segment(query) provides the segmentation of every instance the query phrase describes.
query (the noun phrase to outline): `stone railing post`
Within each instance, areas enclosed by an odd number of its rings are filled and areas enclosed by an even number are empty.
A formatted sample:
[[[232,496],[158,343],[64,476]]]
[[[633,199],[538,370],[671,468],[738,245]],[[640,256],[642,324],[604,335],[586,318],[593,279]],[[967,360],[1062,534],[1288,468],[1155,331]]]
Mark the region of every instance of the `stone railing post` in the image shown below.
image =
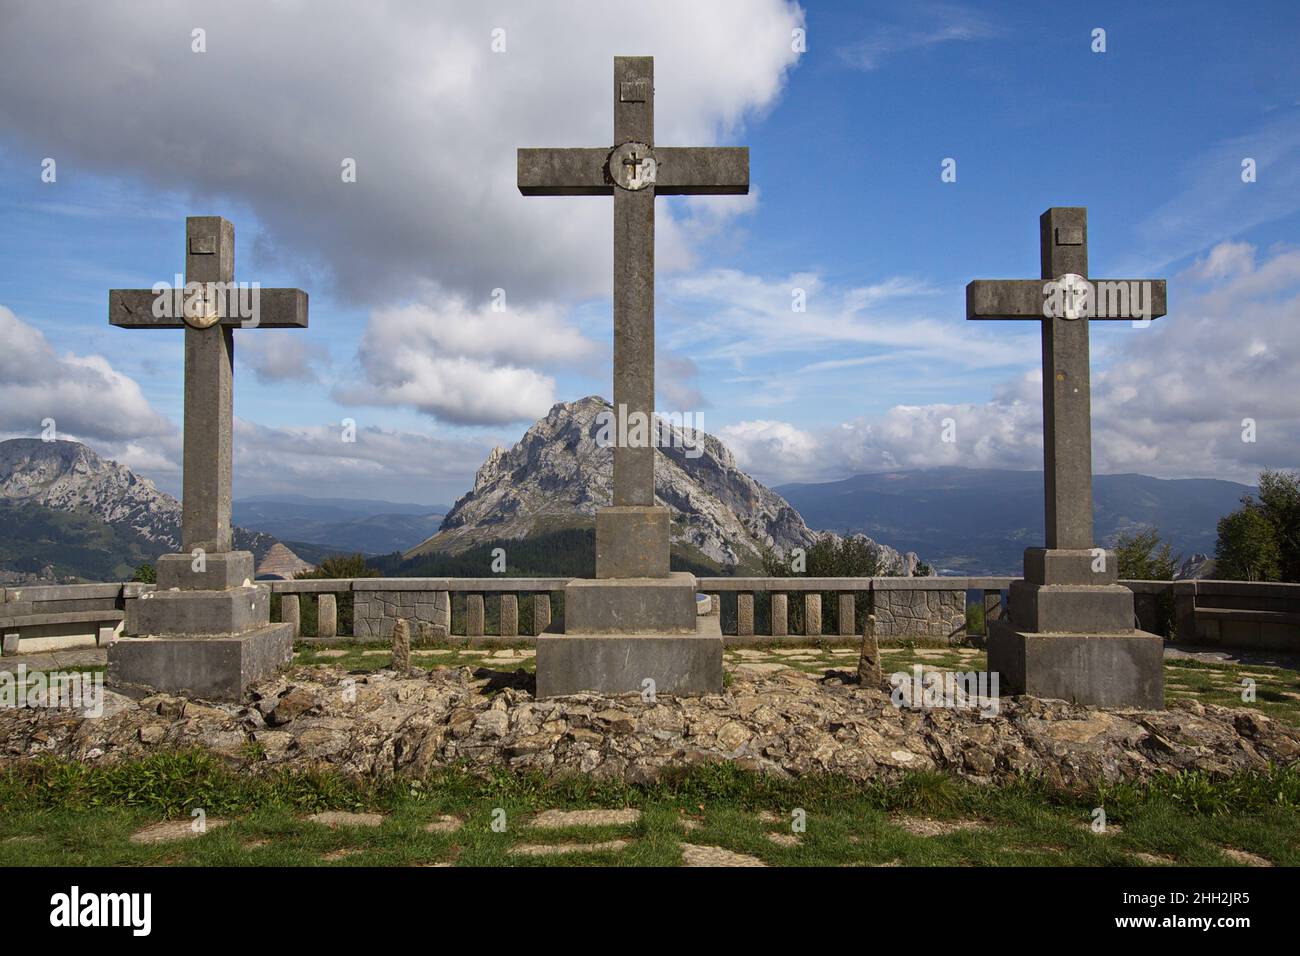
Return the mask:
[[[737,592],[737,636],[754,636],[754,594],[750,592]]]
[[[814,592],[805,592],[804,597],[804,628],[805,636],[819,636],[822,632],[822,615],[821,594]]]
[[[537,593],[532,596],[533,618],[533,630],[534,636],[543,634],[551,624],[551,602],[549,593]]]
[[[786,593],[770,593],[771,611],[771,621],[770,625],[772,636],[786,636],[788,632],[788,598]]]
[[[501,637],[514,637],[518,635],[518,602],[517,595],[510,593],[502,593],[499,597],[500,602],[499,615],[499,632]]]
[[[484,635],[484,621],[485,617],[484,606],[484,595],[480,593],[471,593],[466,595],[466,617],[467,623],[466,632],[468,637],[480,637]]]
[[[855,636],[856,596],[854,592],[840,592],[838,596],[838,623],[837,632],[839,636]]]
[[[337,600],[335,594],[323,593],[318,596],[317,605],[317,637],[322,638],[333,638],[337,636]]]
[[[299,637],[301,626],[300,599],[297,594],[282,594],[281,599],[281,619],[282,623],[292,624],[294,638]]]

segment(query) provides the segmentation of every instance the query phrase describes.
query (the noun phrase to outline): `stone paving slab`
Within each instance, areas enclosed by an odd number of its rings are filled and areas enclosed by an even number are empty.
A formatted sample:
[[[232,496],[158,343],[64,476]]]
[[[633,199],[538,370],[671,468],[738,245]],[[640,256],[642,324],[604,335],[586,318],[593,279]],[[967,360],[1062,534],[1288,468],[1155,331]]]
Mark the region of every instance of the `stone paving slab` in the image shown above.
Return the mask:
[[[768,865],[758,858],[734,852],[715,846],[705,846],[682,843],[683,865],[687,867],[764,867]]]
[[[571,811],[549,810],[539,814],[529,822],[528,826],[535,829],[544,828],[560,828],[574,826],[629,825],[637,822],[641,816],[641,811],[634,808],[612,810],[604,810],[600,809]]]
[[[207,818],[203,829],[195,830],[193,819],[182,819],[165,821],[148,826],[132,834],[129,839],[133,844],[153,844],[200,837],[206,833],[225,825],[229,821],[219,818]]]
[[[534,845],[528,844],[516,846],[510,849],[509,855],[516,856],[550,856],[574,853],[588,853],[623,850],[631,842],[623,838],[595,843],[546,844]]]
[[[14,673],[20,665],[24,665],[28,672],[56,670],[74,667],[99,666],[107,666],[107,648],[75,648],[64,651],[9,655],[0,658],[0,671]]]
[[[327,811],[311,815],[307,820],[334,828],[345,826],[366,827],[378,827],[384,822],[384,815],[376,813],[358,813],[339,811]]]

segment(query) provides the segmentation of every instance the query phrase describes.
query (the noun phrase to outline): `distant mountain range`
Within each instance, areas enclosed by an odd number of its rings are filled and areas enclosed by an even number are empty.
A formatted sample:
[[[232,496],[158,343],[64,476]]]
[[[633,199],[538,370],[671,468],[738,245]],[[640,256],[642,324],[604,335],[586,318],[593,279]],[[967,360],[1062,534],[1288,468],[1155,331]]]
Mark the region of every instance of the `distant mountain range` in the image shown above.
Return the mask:
[[[865,474],[835,482],[784,485],[775,489],[801,513],[811,528],[862,532],[899,550],[919,552],[940,573],[1020,575],[1024,548],[1044,544],[1043,476],[1041,472],[954,468],[937,468]],[[1093,482],[1095,538],[1109,546],[1119,535],[1146,525],[1154,526],[1182,557],[1215,552],[1217,519],[1237,508],[1242,495],[1257,491],[1252,486],[1214,479],[1160,479],[1136,474],[1096,475]]]
[[[875,473],[833,482],[766,488],[738,469],[730,451],[712,436],[702,436],[698,458],[673,447],[657,451],[656,498],[672,512],[674,556],[689,567],[756,571],[762,548],[807,547],[825,532],[864,534],[885,562],[913,569],[919,554],[940,573],[1018,575],[1024,548],[1044,542],[1041,472],[946,468]],[[597,415],[610,406],[593,397],[556,405],[510,449],[495,449],[479,469],[473,489],[449,508],[372,500],[314,499],[299,495],[267,495],[241,499],[234,504],[235,546],[252,551],[259,562],[277,539],[313,565],[331,553],[404,554],[408,563],[434,555],[459,556],[495,541],[532,539],[543,559],[550,549],[587,548],[596,509],[611,499],[612,454],[596,443]],[[0,442],[0,580],[123,580],[138,566],[179,548],[180,504],[145,479],[77,442],[16,439]],[[1216,522],[1255,489],[1244,484],[1210,479],[1158,479],[1140,475],[1099,475],[1094,478],[1096,539],[1105,544],[1144,525],[1155,525],[1183,558],[1214,553]]]
[[[600,415],[611,410],[610,404],[596,395],[572,402],[557,404],[510,449],[495,448],[477,471],[473,488],[456,502],[445,518],[438,533],[406,554],[409,560],[432,553],[458,554],[491,541],[537,539],[569,530],[593,528],[597,509],[612,502],[612,449],[599,443]],[[711,570],[758,570],[764,547],[784,553],[795,547],[810,547],[819,537],[787,501],[740,470],[731,451],[715,437],[701,433],[689,442],[679,435],[655,449],[655,498],[671,512],[673,555],[684,565]],[[869,541],[884,563],[898,565],[908,573],[917,559]]]
[[[7,580],[68,580],[108,581],[129,579],[138,565],[154,562],[159,555],[180,549],[181,506],[178,501],[126,467],[102,457],[80,442],[31,439],[0,440],[0,576]],[[233,535],[236,547],[252,551],[259,562],[276,540],[268,534],[236,528]]]
[[[449,507],[359,499],[318,499],[300,495],[264,495],[238,499],[232,504],[233,520],[238,524],[263,531],[291,544],[294,551],[310,560],[301,545],[313,545],[305,551],[375,555],[409,550],[436,533]]]

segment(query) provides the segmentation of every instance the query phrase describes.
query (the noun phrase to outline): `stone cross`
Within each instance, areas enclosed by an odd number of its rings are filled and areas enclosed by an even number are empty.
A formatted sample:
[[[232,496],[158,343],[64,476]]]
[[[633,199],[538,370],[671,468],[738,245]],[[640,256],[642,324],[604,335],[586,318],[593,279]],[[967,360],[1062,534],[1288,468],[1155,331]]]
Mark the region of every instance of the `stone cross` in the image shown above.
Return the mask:
[[[186,553],[198,549],[211,556],[231,552],[232,436],[233,412],[233,329],[238,328],[307,328],[308,295],[297,289],[240,289],[234,285],[234,227],[222,217],[187,217],[186,226],[185,284],[180,290],[161,282],[151,289],[109,291],[110,324],[126,328],[185,329],[182,548]]]
[[[747,194],[749,186],[749,159],[746,147],[664,147],[654,145],[653,57],[616,57],[614,61],[614,147],[518,149],[517,185],[524,196],[614,196],[614,376],[614,415],[654,423],[654,235],[656,195]],[[638,534],[636,522],[629,522],[627,538],[639,540],[644,546],[631,547],[617,560],[602,545],[602,521],[597,517],[597,577],[660,576],[667,574],[667,514],[663,514],[649,533]],[[614,447],[613,510],[654,509],[654,439],[642,444],[619,443]]]
[[[1166,314],[1166,280],[1092,280],[1088,279],[1087,210],[1083,207],[1052,207],[1040,216],[1041,280],[974,280],[967,285],[967,320],[1016,319],[1041,321],[1042,339],[1046,549],[1084,551],[1093,548],[1091,433],[1090,424],[1089,319],[1149,320]]]

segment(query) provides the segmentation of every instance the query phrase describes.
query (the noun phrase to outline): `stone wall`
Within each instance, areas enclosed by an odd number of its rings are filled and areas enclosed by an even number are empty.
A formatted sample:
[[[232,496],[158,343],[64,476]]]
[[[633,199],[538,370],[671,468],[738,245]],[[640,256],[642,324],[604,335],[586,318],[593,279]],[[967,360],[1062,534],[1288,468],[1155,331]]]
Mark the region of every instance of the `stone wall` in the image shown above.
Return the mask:
[[[964,641],[966,634],[966,598],[964,589],[919,585],[918,579],[913,579],[907,588],[874,589],[872,593],[873,614],[876,618],[876,635],[878,639],[910,639],[930,643],[948,644]]]
[[[444,638],[450,633],[451,621],[450,592],[443,590],[365,590],[360,586],[363,579],[358,579],[354,586],[353,629],[356,640],[391,640],[394,622],[400,617],[410,621],[413,637],[420,634],[420,623],[433,625],[435,638]]]
[[[94,646],[116,637],[121,631],[126,602],[151,589],[152,585],[108,583],[104,584],[15,586],[0,588],[0,630],[3,634],[0,654],[33,653],[83,646]]]

